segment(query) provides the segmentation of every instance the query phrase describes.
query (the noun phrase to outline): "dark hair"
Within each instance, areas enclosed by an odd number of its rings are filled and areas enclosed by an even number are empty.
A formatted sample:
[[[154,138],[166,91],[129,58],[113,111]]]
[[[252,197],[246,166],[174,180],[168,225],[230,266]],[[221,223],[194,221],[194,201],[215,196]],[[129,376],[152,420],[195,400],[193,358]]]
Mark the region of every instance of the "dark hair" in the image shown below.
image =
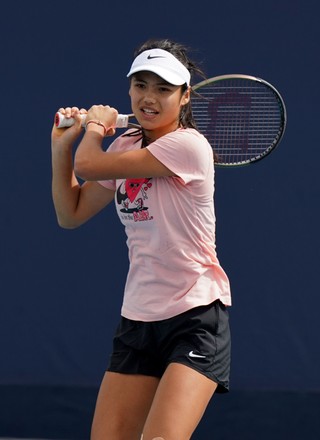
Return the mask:
[[[191,83],[196,75],[200,76],[202,79],[205,78],[205,75],[199,66],[194,63],[189,57],[187,53],[188,49],[183,45],[179,43],[172,41],[168,39],[150,39],[137,48],[134,52],[134,58],[135,58],[144,51],[157,48],[164,50],[170,53],[182,63],[189,71],[191,75]],[[181,108],[180,117],[180,125],[184,128],[197,128],[192,112],[191,101],[190,101]],[[183,94],[187,89],[187,84],[185,84],[180,87]]]

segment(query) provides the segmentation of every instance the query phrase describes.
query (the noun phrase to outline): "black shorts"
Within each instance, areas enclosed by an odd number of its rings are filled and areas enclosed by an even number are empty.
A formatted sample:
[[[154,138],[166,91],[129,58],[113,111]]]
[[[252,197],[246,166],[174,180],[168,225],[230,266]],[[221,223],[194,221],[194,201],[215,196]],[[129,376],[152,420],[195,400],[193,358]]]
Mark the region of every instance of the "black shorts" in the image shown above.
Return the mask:
[[[174,317],[160,321],[149,322],[135,321],[122,317],[113,341],[113,350],[107,370],[127,374],[139,374],[158,377],[162,376],[167,366],[173,362],[180,363],[192,368],[201,373],[218,384],[217,392],[226,392],[229,388],[230,354],[231,343],[230,337],[228,309],[218,300],[209,305],[197,307]]]

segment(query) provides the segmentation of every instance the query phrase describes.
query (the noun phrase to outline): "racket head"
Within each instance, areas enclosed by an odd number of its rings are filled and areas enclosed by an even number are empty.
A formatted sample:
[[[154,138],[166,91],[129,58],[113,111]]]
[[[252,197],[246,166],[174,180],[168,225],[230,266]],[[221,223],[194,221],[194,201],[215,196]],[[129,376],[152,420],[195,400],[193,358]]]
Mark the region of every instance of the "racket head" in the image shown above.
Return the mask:
[[[223,167],[233,167],[247,165],[259,161],[271,153],[281,141],[285,131],[287,119],[286,107],[280,93],[269,83],[263,79],[252,76],[240,74],[230,74],[215,77],[205,80],[193,86],[194,93],[192,97],[192,111],[199,131],[207,138],[213,149],[215,156],[215,165]]]

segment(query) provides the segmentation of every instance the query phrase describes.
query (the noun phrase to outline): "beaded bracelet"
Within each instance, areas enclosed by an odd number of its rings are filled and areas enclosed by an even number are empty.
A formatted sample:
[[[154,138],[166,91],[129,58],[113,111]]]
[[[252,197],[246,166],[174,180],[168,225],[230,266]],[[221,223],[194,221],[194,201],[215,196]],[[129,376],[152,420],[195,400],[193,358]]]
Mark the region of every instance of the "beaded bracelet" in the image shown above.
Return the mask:
[[[108,131],[105,125],[99,120],[88,120],[90,121],[86,122],[86,129],[87,127],[90,123],[93,123],[102,127],[103,127],[104,131],[104,136],[108,135],[107,134],[107,130]]]

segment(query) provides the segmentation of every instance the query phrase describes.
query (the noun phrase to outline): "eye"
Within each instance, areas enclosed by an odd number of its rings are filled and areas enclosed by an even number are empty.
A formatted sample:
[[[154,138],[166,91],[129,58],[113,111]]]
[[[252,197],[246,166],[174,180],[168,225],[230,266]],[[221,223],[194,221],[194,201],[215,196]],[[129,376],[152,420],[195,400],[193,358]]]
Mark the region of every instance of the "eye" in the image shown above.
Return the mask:
[[[161,86],[159,89],[160,92],[163,93],[167,93],[171,92],[171,88],[170,88],[166,86]]]
[[[135,87],[141,89],[145,88],[145,84],[143,83],[137,83],[139,82],[135,83]]]

